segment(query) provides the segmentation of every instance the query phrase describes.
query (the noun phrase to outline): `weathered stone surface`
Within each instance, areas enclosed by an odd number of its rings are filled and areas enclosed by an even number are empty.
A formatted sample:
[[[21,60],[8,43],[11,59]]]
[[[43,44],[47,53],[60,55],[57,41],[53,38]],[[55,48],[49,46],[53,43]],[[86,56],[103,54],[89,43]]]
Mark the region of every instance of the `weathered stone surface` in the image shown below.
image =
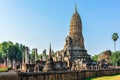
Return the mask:
[[[22,64],[22,70],[20,71],[25,72],[34,72],[34,70],[35,64]]]
[[[28,47],[24,48],[26,49],[25,52],[25,64],[29,64],[29,48]]]
[[[107,50],[103,52],[98,56],[98,66],[101,68],[107,68],[111,65],[111,61],[110,58],[111,54],[112,54],[110,50]]]
[[[0,80],[18,80],[18,73],[16,72],[0,72]]]
[[[43,69],[43,72],[52,71],[54,70],[54,64],[51,51],[51,45],[50,43],[49,55],[45,65]]]
[[[53,69],[54,65],[53,60],[51,57],[48,57],[48,58],[45,65],[43,69],[43,72],[51,71],[55,70]]]
[[[0,80],[84,80],[85,78],[94,77],[105,76],[109,75],[113,75],[120,74],[120,69],[110,69],[108,70],[91,70],[77,71],[59,71],[45,72],[26,72],[28,73],[20,72],[6,72],[0,73]]]
[[[107,51],[101,52],[103,53],[98,56],[98,61],[100,61],[104,60],[108,63],[112,62],[110,60],[111,53],[112,54],[110,50],[105,50]]]
[[[84,39],[82,33],[82,24],[81,19],[77,11],[76,10],[71,19],[70,26],[70,30],[69,35],[71,39],[72,43],[72,46],[77,47],[85,48],[84,47]]]
[[[66,37],[64,49],[61,51],[61,55],[64,54],[64,60],[70,64],[67,65],[70,65],[71,61],[72,63],[74,62],[76,66],[75,67],[79,65],[80,66],[85,63],[87,66],[88,64],[86,63],[91,63],[91,65],[93,61],[90,56],[87,52],[86,48],[85,50],[84,42],[84,38],[82,32],[82,21],[78,12],[77,11],[77,7],[72,17],[70,22],[70,26],[69,35]],[[78,63],[77,61],[77,63],[74,61],[79,59],[82,63]],[[68,56],[68,61],[65,60],[65,57],[67,60],[66,56],[67,58]],[[71,67],[72,67],[72,66],[68,66]],[[78,68],[77,69],[78,71]]]

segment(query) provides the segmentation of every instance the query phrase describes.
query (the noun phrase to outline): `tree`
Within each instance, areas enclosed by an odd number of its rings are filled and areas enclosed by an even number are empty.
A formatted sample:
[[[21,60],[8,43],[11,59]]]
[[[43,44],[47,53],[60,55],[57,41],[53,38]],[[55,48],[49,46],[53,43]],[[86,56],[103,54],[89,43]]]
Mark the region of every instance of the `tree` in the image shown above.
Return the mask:
[[[117,52],[113,52],[110,58],[111,60],[112,65],[117,66],[117,65],[120,66],[120,51],[115,51]]]
[[[32,49],[32,53],[30,54],[30,58],[33,62],[35,59],[35,51],[36,50]]]
[[[42,55],[43,57],[43,53],[39,54],[38,55],[38,59],[42,60],[41,59]]]
[[[98,55],[94,55],[93,57],[92,55],[92,59],[95,61],[99,60],[98,59]]]
[[[1,42],[1,52],[0,50],[1,54],[1,55],[4,60],[4,64],[7,65],[8,62],[7,61],[8,47],[7,43],[8,44],[7,42],[3,42],[2,44]]]
[[[13,62],[13,61],[21,63],[23,57],[24,60],[25,49],[25,45],[24,45],[17,43],[14,44],[13,42],[9,41],[8,42],[4,42],[0,44],[0,57],[3,61],[4,59],[4,64],[9,65],[7,66],[12,66]]]
[[[114,42],[114,51],[116,51],[116,42],[118,38],[119,38],[118,33],[113,33],[112,38]]]
[[[22,55],[22,62],[24,65],[25,59],[25,50],[26,46],[21,44],[19,45],[19,49]]]

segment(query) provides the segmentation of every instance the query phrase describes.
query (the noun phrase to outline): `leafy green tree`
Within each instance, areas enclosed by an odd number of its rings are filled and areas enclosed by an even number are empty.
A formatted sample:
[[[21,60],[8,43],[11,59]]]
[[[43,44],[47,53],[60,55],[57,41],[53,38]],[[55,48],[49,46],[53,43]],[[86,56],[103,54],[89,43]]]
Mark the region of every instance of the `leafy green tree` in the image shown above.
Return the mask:
[[[38,55],[38,59],[42,59],[41,58],[43,55],[43,53],[39,54]]]
[[[17,61],[21,62],[22,60],[22,53],[23,53],[21,48],[20,45],[21,44],[15,43],[14,46],[14,50],[13,48],[14,52],[13,50],[14,56],[13,57],[15,61]]]
[[[111,59],[112,65],[115,65],[113,66],[118,65],[120,66],[120,51],[115,51],[117,52],[113,52],[110,58]]]
[[[19,44],[19,48],[20,52],[22,55],[21,54],[22,58],[22,63],[26,62],[25,61],[25,50],[26,46],[21,44]],[[17,44],[16,43],[16,45],[17,45]],[[19,56],[18,55],[18,57],[19,57]]]
[[[10,66],[13,62],[13,60],[17,62],[21,62],[22,60],[22,55],[24,58],[25,50],[25,45],[24,45],[17,43],[14,44],[13,42],[9,41],[8,42],[4,42],[0,44],[0,56],[4,61],[5,64],[10,64]]]
[[[8,43],[7,42],[3,42],[1,45],[1,50],[0,48],[1,56],[4,60],[4,64],[8,65],[7,64],[7,59],[8,55],[7,57],[8,51]]]
[[[116,51],[116,42],[118,38],[119,38],[118,33],[113,33],[112,36],[112,38],[114,42],[114,51]]]
[[[93,57],[92,55],[92,59],[95,61],[99,60],[98,59],[98,55],[94,55]]]
[[[32,61],[35,60],[35,50],[33,48],[31,55],[30,53],[30,58]]]

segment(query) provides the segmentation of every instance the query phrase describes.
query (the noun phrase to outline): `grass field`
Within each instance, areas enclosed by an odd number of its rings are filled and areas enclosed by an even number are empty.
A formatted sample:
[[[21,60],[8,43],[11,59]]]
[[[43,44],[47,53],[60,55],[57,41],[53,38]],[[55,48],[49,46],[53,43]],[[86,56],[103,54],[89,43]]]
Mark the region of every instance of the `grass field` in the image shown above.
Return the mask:
[[[5,72],[9,70],[10,68],[11,70],[11,67],[6,66],[2,64],[0,64],[0,72]]]
[[[8,68],[0,68],[0,72],[3,72],[8,70]]]
[[[120,73],[119,75],[107,76],[100,77],[92,78],[88,78],[84,80],[120,80]]]

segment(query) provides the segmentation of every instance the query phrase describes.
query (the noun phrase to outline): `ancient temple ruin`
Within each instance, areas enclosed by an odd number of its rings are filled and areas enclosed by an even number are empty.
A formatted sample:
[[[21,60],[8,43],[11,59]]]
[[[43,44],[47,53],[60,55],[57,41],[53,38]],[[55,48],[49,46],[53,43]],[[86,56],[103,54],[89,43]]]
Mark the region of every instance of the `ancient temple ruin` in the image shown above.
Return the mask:
[[[44,72],[51,71],[53,71],[54,64],[51,51],[51,45],[50,43],[49,54],[49,55],[45,65],[43,69]]]
[[[43,51],[43,55],[42,55],[40,60],[37,60],[37,50],[35,50],[36,52],[35,56],[35,60],[36,62],[32,64],[29,64],[31,67],[30,69],[33,71],[41,71],[45,72],[52,71],[61,70],[59,71],[64,70],[81,70],[97,68],[98,67],[96,62],[93,61],[85,48],[84,42],[84,38],[82,32],[82,21],[80,16],[77,10],[77,7],[75,7],[75,11],[72,17],[71,16],[70,27],[69,33],[65,40],[65,44],[63,49],[61,51],[57,51],[54,57],[53,55],[52,57],[51,46],[50,44],[49,52],[49,56],[47,58],[46,55],[46,50]],[[27,62],[26,63],[28,63],[28,60],[26,59]],[[28,58],[27,55],[26,58]],[[28,70],[23,70],[26,71]],[[27,65],[29,65],[27,64],[25,64]],[[27,69],[26,67],[25,69]]]
[[[25,54],[25,63],[28,64],[29,64],[29,51],[28,47],[26,47]]]
[[[82,32],[82,21],[80,16],[77,10],[77,7],[75,7],[75,11],[71,19],[70,26],[69,34],[66,38],[66,40],[65,44],[64,49],[63,49],[65,54],[69,54],[70,55],[70,59],[73,60],[77,60],[78,59],[86,61],[91,61],[90,55],[87,54],[87,50],[85,49],[84,42],[84,38]]]
[[[77,8],[75,5],[75,11],[72,17],[71,18],[70,25],[69,34],[66,38],[65,40],[65,44],[63,50],[59,51],[58,50],[57,56],[59,53],[59,58],[61,55],[61,59],[66,62],[68,63],[68,67],[71,68],[74,66],[74,68],[78,69],[75,67],[79,66],[77,67],[82,67],[84,66],[86,68],[91,66],[92,64],[93,66],[93,61],[90,56],[87,52],[87,50],[85,48],[84,42],[84,38],[82,32],[82,21],[80,16],[77,10]]]

